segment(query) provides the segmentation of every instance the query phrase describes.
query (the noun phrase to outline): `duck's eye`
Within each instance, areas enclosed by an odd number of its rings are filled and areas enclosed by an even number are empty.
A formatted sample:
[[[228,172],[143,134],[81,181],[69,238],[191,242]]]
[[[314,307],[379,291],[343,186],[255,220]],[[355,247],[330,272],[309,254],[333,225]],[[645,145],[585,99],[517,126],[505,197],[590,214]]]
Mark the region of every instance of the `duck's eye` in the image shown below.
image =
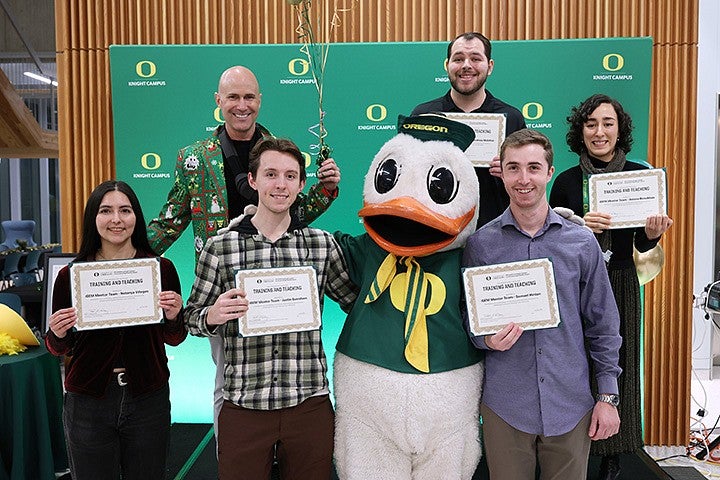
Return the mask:
[[[400,175],[400,169],[396,161],[392,158],[389,158],[382,161],[377,168],[375,176],[375,188],[378,193],[383,194],[389,192],[396,184]]]
[[[451,202],[457,195],[459,187],[459,181],[456,180],[453,172],[449,169],[445,167],[431,168],[428,173],[427,180],[427,187],[431,199],[438,204],[446,204]]]

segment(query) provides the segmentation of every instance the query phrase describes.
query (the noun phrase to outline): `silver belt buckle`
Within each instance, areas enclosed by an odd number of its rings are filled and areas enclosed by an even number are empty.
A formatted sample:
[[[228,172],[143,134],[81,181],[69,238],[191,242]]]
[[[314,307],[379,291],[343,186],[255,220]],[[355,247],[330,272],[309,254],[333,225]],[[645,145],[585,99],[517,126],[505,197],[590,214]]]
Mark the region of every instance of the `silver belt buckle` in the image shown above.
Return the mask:
[[[128,383],[124,381],[124,378],[125,372],[121,372],[117,373],[117,382],[119,386],[126,386],[127,384]]]

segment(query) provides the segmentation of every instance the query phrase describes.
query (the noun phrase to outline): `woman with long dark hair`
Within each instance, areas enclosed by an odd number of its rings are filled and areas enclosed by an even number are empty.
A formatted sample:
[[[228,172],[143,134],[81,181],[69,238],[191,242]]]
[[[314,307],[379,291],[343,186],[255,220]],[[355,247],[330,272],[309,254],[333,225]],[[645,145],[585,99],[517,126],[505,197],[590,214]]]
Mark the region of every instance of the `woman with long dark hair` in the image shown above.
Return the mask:
[[[577,215],[583,217],[587,226],[593,230],[606,257],[608,272],[621,319],[620,332],[623,339],[619,364],[623,371],[619,379],[619,399],[598,397],[598,401],[617,403],[621,421],[619,433],[605,440],[592,443],[591,454],[603,456],[599,480],[613,480],[619,477],[620,468],[618,454],[642,448],[640,379],[641,317],[640,288],[633,256],[633,246],[640,252],[646,252],[655,246],[664,232],[672,225],[673,221],[666,215],[653,215],[648,217],[644,227],[636,228],[610,229],[611,216],[605,213],[586,211],[585,206],[587,177],[592,174],[639,170],[648,167],[625,159],[632,146],[632,120],[617,100],[602,94],[595,94],[572,109],[568,120],[569,128],[566,139],[571,151],[579,155],[579,164],[559,174],[553,185],[549,200],[552,207],[568,207]]]
[[[164,344],[177,345],[186,338],[187,333],[182,321],[182,302],[179,279],[173,263],[160,257],[161,289],[159,304],[164,314],[164,323],[156,324],[76,331],[77,313],[71,302],[69,268],[64,267],[55,280],[46,346],[54,355],[71,355],[66,372],[63,418],[72,475],[75,480],[116,479],[131,480],[164,478],[170,425],[169,374]],[[106,180],[92,191],[85,207],[81,245],[75,261],[96,261],[156,257],[148,242],[144,218],[136,195],[126,182]]]

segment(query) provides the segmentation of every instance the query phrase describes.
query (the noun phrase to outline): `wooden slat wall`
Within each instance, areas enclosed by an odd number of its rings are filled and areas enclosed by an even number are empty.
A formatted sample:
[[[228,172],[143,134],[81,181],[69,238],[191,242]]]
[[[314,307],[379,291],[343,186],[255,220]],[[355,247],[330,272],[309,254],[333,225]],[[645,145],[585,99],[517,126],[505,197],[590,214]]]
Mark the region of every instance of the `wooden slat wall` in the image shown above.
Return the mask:
[[[655,166],[668,168],[671,199],[670,212],[676,223],[662,241],[666,254],[665,271],[646,288],[646,337],[645,358],[646,398],[645,443],[659,445],[686,445],[688,438],[690,378],[693,218],[697,56],[697,0],[430,0],[317,0],[312,7],[319,13],[347,7],[333,42],[445,41],[464,31],[478,30],[495,40],[653,36],[653,79],[651,89],[649,159]],[[60,158],[63,211],[62,243],[70,252],[78,247],[84,201],[94,185],[113,176],[113,139],[108,60],[109,44],[160,44],[295,43],[295,12],[282,0],[56,0],[56,29],[58,53]]]

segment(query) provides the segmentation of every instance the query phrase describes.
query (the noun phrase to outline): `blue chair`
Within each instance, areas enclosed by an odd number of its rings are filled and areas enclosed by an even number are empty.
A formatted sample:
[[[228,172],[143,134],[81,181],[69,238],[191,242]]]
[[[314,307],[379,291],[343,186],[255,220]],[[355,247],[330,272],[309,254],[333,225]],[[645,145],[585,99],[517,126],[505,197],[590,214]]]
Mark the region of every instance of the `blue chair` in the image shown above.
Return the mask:
[[[1,275],[0,276],[0,281],[2,282],[3,288],[7,288],[10,284],[10,275],[19,272],[19,263],[24,253],[18,251],[9,253],[3,256],[4,258],[4,262]]]
[[[2,244],[6,246],[8,249],[17,248],[19,245],[16,240],[25,241],[27,246],[37,246],[33,239],[33,235],[35,227],[35,221],[31,220],[8,220],[1,223],[2,228],[5,234],[5,239]]]
[[[9,280],[13,285],[18,287],[23,286],[30,285],[34,284],[38,282],[37,278],[34,273],[17,272],[9,275]]]
[[[21,298],[17,294],[0,292],[0,304],[4,304],[11,308],[19,314],[21,314],[21,305],[22,307]]]
[[[25,259],[25,263],[22,269],[22,273],[33,274],[38,280],[40,267],[39,262],[41,255],[46,251],[38,249],[39,250],[33,250],[28,253]]]

